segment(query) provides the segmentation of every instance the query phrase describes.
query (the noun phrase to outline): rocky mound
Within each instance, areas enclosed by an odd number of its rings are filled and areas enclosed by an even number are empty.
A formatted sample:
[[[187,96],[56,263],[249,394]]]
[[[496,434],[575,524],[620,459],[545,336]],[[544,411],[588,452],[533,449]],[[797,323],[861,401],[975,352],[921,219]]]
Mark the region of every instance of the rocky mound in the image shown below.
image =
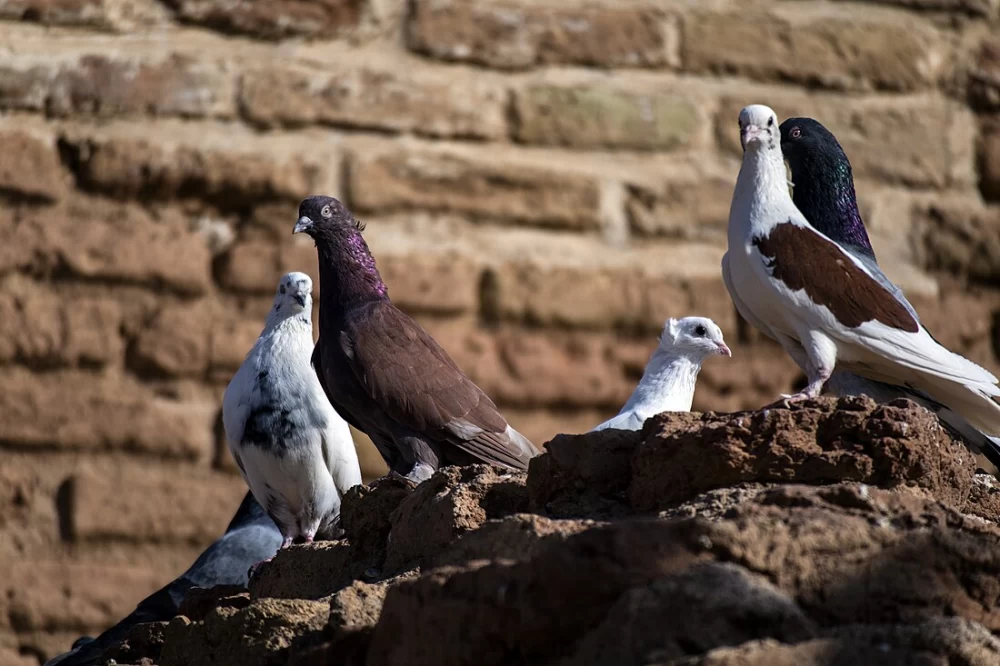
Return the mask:
[[[929,413],[905,400],[880,407],[867,399],[816,400],[785,408],[730,414],[662,414],[636,433],[613,431],[554,438],[525,475],[480,465],[445,469],[417,488],[393,478],[351,491],[343,510],[346,539],[283,550],[245,590],[220,588],[193,592],[173,621],[135,627],[126,642],[105,652],[104,659],[164,666],[337,664],[378,666],[542,664],[550,665],[775,666],[890,665],[985,666],[1000,663],[1000,584],[1000,493],[977,470],[972,455],[944,431]]]

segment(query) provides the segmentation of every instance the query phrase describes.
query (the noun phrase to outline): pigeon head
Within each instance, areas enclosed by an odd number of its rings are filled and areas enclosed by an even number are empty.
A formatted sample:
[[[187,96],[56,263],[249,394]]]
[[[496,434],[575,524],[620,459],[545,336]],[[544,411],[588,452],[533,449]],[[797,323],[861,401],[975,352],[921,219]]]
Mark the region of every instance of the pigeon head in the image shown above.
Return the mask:
[[[275,295],[274,304],[275,311],[288,316],[311,311],[312,303],[312,280],[307,274],[300,272],[289,272],[281,278]]]
[[[318,242],[322,239],[338,235],[345,231],[359,231],[364,229],[364,225],[356,220],[348,209],[336,198],[325,196],[313,196],[303,200],[299,207],[298,219],[293,229],[293,234],[304,233],[312,237]]]
[[[777,117],[774,111],[765,105],[755,104],[743,108],[739,115],[739,121],[741,145],[745,152],[752,150],[757,151],[762,150],[771,151],[780,148],[779,134]]]
[[[700,317],[688,317],[680,319],[670,318],[666,323],[660,341],[661,348],[683,353],[693,359],[699,361],[708,356],[717,354],[731,357],[731,351],[725,343],[721,329],[711,319]]]
[[[836,137],[819,122],[811,118],[789,118],[781,124],[781,149],[791,171],[793,201],[812,226],[835,242],[861,254],[876,258],[857,205],[851,164]]]

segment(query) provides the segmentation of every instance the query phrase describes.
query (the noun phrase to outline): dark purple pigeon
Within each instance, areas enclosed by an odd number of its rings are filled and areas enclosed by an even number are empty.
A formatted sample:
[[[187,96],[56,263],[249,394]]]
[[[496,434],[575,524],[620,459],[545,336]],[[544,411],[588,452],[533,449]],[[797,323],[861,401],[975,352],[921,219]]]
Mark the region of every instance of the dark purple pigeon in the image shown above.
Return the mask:
[[[419,483],[442,466],[482,462],[523,470],[539,452],[530,441],[510,426],[489,397],[458,368],[449,356],[421,326],[393,305],[362,233],[363,227],[337,198],[315,196],[302,200],[293,233],[306,233],[314,239],[318,251],[320,283],[319,337],[312,359],[326,394],[336,411],[371,438],[391,470]]]

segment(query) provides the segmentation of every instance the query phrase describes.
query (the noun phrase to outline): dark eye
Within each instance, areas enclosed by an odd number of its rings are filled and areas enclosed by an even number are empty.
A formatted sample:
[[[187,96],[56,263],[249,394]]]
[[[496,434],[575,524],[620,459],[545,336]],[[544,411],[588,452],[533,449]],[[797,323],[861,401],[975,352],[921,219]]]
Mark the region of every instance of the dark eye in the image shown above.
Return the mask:
[[[322,217],[327,218],[331,217],[332,212],[330,206],[326,204],[321,211],[321,213]]]
[[[773,127],[775,123],[775,119],[774,117],[770,117],[768,121],[768,127]]]
[[[790,133],[791,138],[796,139],[800,138],[801,134],[801,129],[798,127],[793,127],[790,132],[789,135]]]
[[[695,332],[696,336],[701,337],[705,337],[707,333],[706,326],[700,325],[695,328]]]

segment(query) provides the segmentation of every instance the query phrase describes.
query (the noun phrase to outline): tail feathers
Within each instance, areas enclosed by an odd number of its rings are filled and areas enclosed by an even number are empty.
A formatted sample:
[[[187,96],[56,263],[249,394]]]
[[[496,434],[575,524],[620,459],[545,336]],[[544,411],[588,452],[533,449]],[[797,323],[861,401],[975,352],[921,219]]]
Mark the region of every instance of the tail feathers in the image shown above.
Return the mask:
[[[1000,404],[993,398],[994,393],[984,391],[978,388],[934,378],[930,381],[915,383],[916,387],[980,431],[990,436],[1000,436]]]
[[[942,423],[962,439],[971,445],[975,453],[981,454],[994,468],[991,472],[995,474],[1000,473],[1000,438],[988,436],[978,430],[953,410],[946,408],[941,408],[937,414]]]
[[[527,438],[512,427],[508,425],[506,432],[507,436],[511,443],[520,449],[524,453],[526,457],[531,458],[540,455],[540,450]]]

